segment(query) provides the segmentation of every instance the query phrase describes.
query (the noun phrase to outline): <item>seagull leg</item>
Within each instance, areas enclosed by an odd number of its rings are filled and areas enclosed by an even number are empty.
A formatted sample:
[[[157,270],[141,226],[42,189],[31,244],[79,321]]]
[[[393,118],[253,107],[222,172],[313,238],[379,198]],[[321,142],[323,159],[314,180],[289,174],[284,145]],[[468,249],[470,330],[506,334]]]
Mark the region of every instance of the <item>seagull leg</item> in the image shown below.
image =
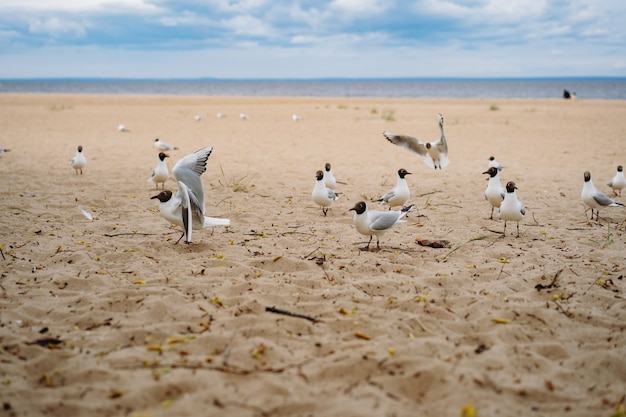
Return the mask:
[[[377,235],[377,240],[376,244],[377,246],[377,250],[380,250],[379,242],[379,238]]]
[[[519,222],[517,222],[517,236],[515,236],[519,238]]]
[[[504,225],[503,237],[506,237],[506,223],[507,223],[505,220]]]
[[[185,232],[184,230],[180,237],[175,243],[176,244],[178,244],[181,239],[185,236]],[[187,243],[189,243],[188,241]]]
[[[322,210],[324,217],[326,217],[328,209],[326,208],[322,208]]]
[[[492,206],[491,214],[490,219],[493,220],[493,216],[494,206]]]
[[[370,235],[370,239],[369,239],[368,243],[364,249],[369,251],[369,247],[373,237],[373,235]]]

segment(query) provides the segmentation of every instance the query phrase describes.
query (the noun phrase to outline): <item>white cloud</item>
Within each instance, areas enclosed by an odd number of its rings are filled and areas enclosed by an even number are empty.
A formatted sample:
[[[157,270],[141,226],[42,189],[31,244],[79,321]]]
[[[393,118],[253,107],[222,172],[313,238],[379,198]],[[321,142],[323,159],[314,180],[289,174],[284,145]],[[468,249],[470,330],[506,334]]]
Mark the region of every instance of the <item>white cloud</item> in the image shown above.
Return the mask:
[[[331,12],[349,13],[349,16],[345,16],[343,17],[377,15],[392,7],[393,3],[392,1],[378,0],[333,0],[328,7]]]
[[[86,29],[91,25],[87,22],[80,22],[57,18],[56,16],[51,18],[43,19],[37,19],[30,22],[28,29],[30,33],[48,35],[53,37],[57,37],[69,34],[77,36],[84,36]]]
[[[259,19],[249,15],[239,15],[221,22],[222,26],[239,35],[248,35],[266,37],[271,37],[274,33],[273,28]]]
[[[0,3],[0,10],[13,11],[38,12],[69,12],[67,13],[96,11],[105,12],[118,12],[131,10],[138,11],[156,11],[160,9],[144,0],[56,0],[52,1],[48,0],[7,0]]]

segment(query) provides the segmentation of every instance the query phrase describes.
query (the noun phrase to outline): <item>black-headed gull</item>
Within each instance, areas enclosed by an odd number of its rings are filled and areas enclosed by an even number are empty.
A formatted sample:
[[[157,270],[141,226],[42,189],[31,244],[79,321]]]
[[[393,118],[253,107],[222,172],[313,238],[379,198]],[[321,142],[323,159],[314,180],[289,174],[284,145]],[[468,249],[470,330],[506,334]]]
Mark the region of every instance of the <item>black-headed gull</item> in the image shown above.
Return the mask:
[[[365,202],[361,201],[356,204],[353,208],[349,209],[355,211],[353,219],[356,229],[359,233],[370,237],[367,246],[362,250],[368,250],[374,234],[377,238],[377,247],[379,250],[379,238],[396,225],[411,209],[413,205],[406,207],[399,211],[384,211],[368,210]]]
[[[201,179],[201,175],[206,171],[206,164],[213,148],[209,146],[184,157],[176,163],[172,171],[178,186],[178,191],[175,196],[168,189],[151,198],[160,200],[159,208],[161,216],[173,224],[183,227],[183,233],[176,243],[186,235],[186,243],[191,243],[192,233],[193,228],[204,228],[214,226],[230,226],[230,220],[204,216],[204,196]]]
[[[505,167],[497,161],[494,156],[490,156],[489,159],[489,167],[494,167],[498,169],[498,171],[500,171]]]
[[[70,161],[71,166],[75,169],[76,174],[80,173],[82,176],[82,169],[86,166],[87,162],[85,155],[83,153],[83,147],[79,145],[77,149],[77,151],[75,155]]]
[[[327,187],[334,190],[336,187],[336,180],[332,170],[331,164],[326,162],[325,166],[324,177],[324,182],[326,186]]]
[[[590,208],[591,208],[591,220],[593,220],[594,208],[596,212],[596,220],[599,221],[599,209],[606,207],[614,207],[625,206],[621,203],[618,203],[595,188],[589,171],[584,171],[584,182],[581,194],[581,198],[584,204]]]
[[[158,138],[154,140],[154,145],[158,150],[162,151],[166,151],[177,150],[178,148],[174,146],[164,142]]]
[[[448,155],[448,147],[443,128],[443,115],[437,114],[440,131],[440,138],[436,141],[424,143],[414,137],[406,135],[398,135],[384,130],[383,135],[392,143],[419,155],[423,158],[425,164],[434,169],[443,169],[449,164]]]
[[[626,178],[625,178],[622,165],[617,166],[617,171],[615,175],[612,179],[607,185],[612,188],[613,192],[617,195],[621,196],[621,190],[626,187]]]
[[[0,148],[0,155],[7,152],[10,152],[10,149],[4,148]]]
[[[494,208],[500,208],[501,204],[505,197],[506,191],[502,185],[499,176],[499,171],[497,167],[493,166],[486,171],[482,173],[489,175],[488,181],[488,185],[485,191],[485,197],[487,201],[491,204],[492,208],[491,212],[490,219],[493,219],[493,214]]]
[[[390,190],[377,201],[381,204],[385,203],[389,205],[389,209],[392,209],[393,207],[402,206],[410,199],[410,191],[405,178],[406,175],[412,175],[406,169],[402,168],[397,171],[397,179],[395,187]]]
[[[504,199],[501,204],[499,209],[500,215],[500,219],[504,221],[504,230],[503,237],[506,237],[506,225],[507,221],[513,221],[517,222],[517,237],[519,237],[519,223],[524,217],[526,210],[524,204],[517,198],[516,191],[517,187],[513,181],[509,181],[506,185],[506,191]]]
[[[319,169],[316,173],[316,181],[312,193],[312,199],[314,203],[318,204],[321,208],[325,217],[329,209],[335,201],[339,199],[339,195],[335,193],[332,189],[327,188],[324,182],[324,172]]]
[[[165,162],[165,158],[170,157],[161,151],[158,155],[158,161],[156,166],[153,170],[151,177],[148,180],[148,182],[153,183],[158,190],[158,184],[161,183],[163,190],[165,182],[169,179],[169,170]]]

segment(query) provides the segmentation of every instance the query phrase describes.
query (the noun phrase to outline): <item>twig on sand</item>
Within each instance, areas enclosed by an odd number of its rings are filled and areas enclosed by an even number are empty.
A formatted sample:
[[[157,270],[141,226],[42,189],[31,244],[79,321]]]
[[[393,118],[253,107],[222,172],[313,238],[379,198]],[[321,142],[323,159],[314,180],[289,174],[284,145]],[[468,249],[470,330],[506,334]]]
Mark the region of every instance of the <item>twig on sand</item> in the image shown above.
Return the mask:
[[[480,237],[473,238],[464,243],[460,244],[455,247],[440,259],[440,261],[444,261],[453,253],[468,243],[472,242],[473,241],[482,240],[488,237],[486,236],[478,236]]]
[[[561,270],[557,271],[552,280],[550,284],[547,285],[539,284],[536,285],[535,288],[538,292],[544,289],[549,289],[553,288],[558,287],[558,285],[557,281],[559,277],[563,270],[564,269],[559,269]]]
[[[266,307],[266,309],[265,310],[272,313],[286,315],[292,317],[305,319],[315,323],[321,321],[311,316],[306,315],[297,313],[290,312],[286,310],[279,309],[274,307]]]
[[[134,235],[149,236],[156,235],[152,233],[148,233],[130,232],[123,232],[125,233],[108,234],[104,234],[105,237],[114,237],[128,235]]]

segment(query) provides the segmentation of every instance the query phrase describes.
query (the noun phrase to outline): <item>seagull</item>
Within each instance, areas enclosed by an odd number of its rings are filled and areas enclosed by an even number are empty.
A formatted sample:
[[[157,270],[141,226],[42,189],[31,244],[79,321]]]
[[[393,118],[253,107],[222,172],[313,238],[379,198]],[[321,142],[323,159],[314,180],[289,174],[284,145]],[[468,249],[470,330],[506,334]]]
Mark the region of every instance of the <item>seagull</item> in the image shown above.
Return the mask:
[[[417,154],[423,157],[425,164],[434,169],[441,169],[446,167],[449,163],[448,156],[448,147],[443,128],[443,115],[437,114],[440,131],[440,138],[434,142],[424,143],[414,137],[406,135],[398,135],[384,130],[383,134],[391,143],[403,147],[409,151]]]
[[[316,173],[316,182],[312,194],[312,200],[321,207],[322,211],[325,217],[332,203],[339,199],[339,195],[335,193],[332,189],[327,188],[324,182],[324,172],[319,169]]]
[[[194,117],[195,120],[197,121],[201,121],[202,119],[203,118],[199,115],[197,113]]]
[[[120,124],[119,126],[118,124],[118,130],[121,132],[129,132],[129,131],[124,124]]]
[[[399,206],[403,206],[410,198],[410,191],[405,178],[406,175],[410,175],[412,174],[403,168],[402,168],[397,171],[397,177],[396,186],[388,192],[377,201],[381,204],[385,203],[389,204],[390,211],[393,207]]]
[[[158,190],[158,184],[161,183],[162,185],[162,189],[164,189],[164,185],[169,177],[169,171],[167,166],[165,162],[165,158],[170,156],[162,152],[158,153],[158,161],[156,166],[153,170],[152,175],[147,181],[155,185]]]
[[[293,114],[292,116],[292,120],[297,122],[302,120],[300,116],[296,114]]]
[[[172,145],[166,143],[157,138],[154,142],[154,146],[158,149],[162,151],[166,151],[177,150],[178,148]]]
[[[332,171],[331,164],[326,162],[325,167],[324,178],[324,182],[326,186],[327,187],[334,190],[336,187],[336,180]]]
[[[79,145],[77,149],[77,153],[76,154],[70,161],[71,166],[75,169],[76,174],[80,173],[82,176],[82,169],[86,166],[87,162],[87,161],[83,153],[83,148]]]
[[[186,244],[191,243],[192,233],[193,228],[204,228],[214,226],[230,226],[230,220],[204,216],[204,194],[201,180],[201,176],[206,170],[206,164],[213,148],[209,146],[199,150],[192,154],[186,156],[177,162],[172,171],[178,186],[178,193],[174,196],[170,190],[165,190],[150,198],[160,200],[159,208],[161,216],[173,224],[183,227],[183,233],[176,243],[186,236]]]
[[[244,120],[246,120],[250,118],[250,116],[248,114],[244,113],[240,113],[240,118]]]
[[[356,229],[359,233],[370,237],[367,246],[362,250],[368,250],[374,235],[377,237],[377,248],[380,249],[379,244],[379,237],[383,235],[401,220],[411,209],[413,205],[403,208],[399,211],[382,211],[368,210],[365,202],[361,201],[356,204],[353,208],[349,209],[356,211],[353,218]]]
[[[217,118],[222,118],[226,117],[226,115],[222,113],[218,112],[217,114]]]
[[[621,195],[621,190],[626,187],[626,178],[625,178],[622,165],[617,166],[617,172],[611,181],[607,185],[612,188],[615,195]],[[615,191],[618,190],[619,194]]]
[[[599,222],[599,210],[602,208],[612,206],[612,207],[625,206],[621,203],[615,202],[615,201],[596,189],[594,185],[589,171],[584,171],[584,182],[581,194],[581,199],[586,206],[590,207],[592,211],[591,216],[591,220],[593,220],[593,214],[595,208],[597,221]]]
[[[484,194],[486,199],[491,205],[492,207],[490,219],[493,219],[493,214],[494,208],[500,208],[501,204],[505,197],[506,192],[502,185],[500,181],[498,168],[492,166],[486,171],[482,173],[490,176],[488,179],[489,182]]]
[[[10,152],[10,149],[4,148],[0,148],[0,155],[7,152]]]
[[[506,193],[504,199],[501,204],[499,209],[500,215],[500,219],[504,220],[504,230],[503,237],[506,237],[506,221],[517,221],[517,237],[519,237],[519,222],[524,217],[526,209],[523,203],[518,200],[516,193],[517,188],[514,182],[510,181],[506,185]]]
[[[494,156],[490,156],[489,159],[489,167],[494,167],[498,169],[498,171],[500,171],[505,167],[499,163],[495,158]]]

